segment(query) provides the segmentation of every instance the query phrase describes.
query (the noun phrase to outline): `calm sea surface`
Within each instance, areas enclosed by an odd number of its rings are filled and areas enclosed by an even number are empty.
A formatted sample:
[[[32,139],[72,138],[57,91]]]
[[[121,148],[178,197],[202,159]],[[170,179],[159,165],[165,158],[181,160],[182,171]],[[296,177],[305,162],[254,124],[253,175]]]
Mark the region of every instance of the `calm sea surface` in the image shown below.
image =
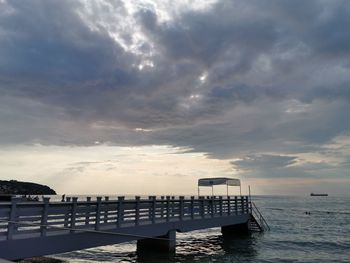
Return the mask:
[[[249,236],[236,237],[228,240],[222,237],[219,228],[192,232],[177,235],[177,246],[175,255],[161,254],[154,255],[136,254],[136,243],[122,244],[95,248],[57,255],[54,257],[69,262],[153,262],[157,263],[166,262],[283,262],[350,262],[350,198],[330,197],[254,197],[253,199],[271,226],[271,231],[263,234],[256,233]]]

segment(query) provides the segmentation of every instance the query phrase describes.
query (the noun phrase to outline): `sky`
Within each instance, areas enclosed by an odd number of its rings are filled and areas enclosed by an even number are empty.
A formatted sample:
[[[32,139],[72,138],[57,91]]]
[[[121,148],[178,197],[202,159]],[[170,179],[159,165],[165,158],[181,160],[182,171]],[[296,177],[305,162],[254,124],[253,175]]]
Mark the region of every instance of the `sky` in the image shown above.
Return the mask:
[[[350,110],[350,2],[346,0],[239,0],[175,0],[104,1],[36,0],[0,0],[0,179],[32,181],[49,185],[59,193],[82,194],[197,194],[197,179],[204,177],[231,177],[241,179],[243,193],[247,193],[247,186],[251,185],[253,194],[282,195],[307,195],[311,192],[326,192],[333,195],[350,195],[350,122],[348,117]],[[217,194],[225,192],[218,186]],[[232,188],[230,193],[237,194],[237,189]]]

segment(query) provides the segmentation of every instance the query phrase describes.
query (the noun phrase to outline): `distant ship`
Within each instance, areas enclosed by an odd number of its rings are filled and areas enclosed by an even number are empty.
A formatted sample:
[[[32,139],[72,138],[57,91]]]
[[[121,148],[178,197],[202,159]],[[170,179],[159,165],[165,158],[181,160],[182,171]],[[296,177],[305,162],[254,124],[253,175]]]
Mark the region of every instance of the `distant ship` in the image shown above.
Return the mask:
[[[324,193],[318,193],[320,194],[316,193],[311,193],[310,196],[328,196],[328,194]]]

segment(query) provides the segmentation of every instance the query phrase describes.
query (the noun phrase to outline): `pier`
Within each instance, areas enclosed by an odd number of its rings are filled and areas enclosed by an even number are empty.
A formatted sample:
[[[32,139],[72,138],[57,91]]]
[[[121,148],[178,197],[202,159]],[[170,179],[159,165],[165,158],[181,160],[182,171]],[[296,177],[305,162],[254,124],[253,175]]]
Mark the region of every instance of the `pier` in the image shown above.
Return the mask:
[[[26,258],[60,253],[100,246],[133,241],[137,240],[137,249],[147,249],[167,251],[174,251],[176,246],[176,232],[185,232],[207,228],[220,227],[224,235],[233,235],[238,232],[263,231],[268,229],[268,225],[249,196],[193,196],[189,197],[179,196],[151,196],[143,198],[138,196],[129,199],[122,196],[115,198],[106,197],[88,198],[80,200],[76,197],[66,199],[62,202],[50,201],[50,197],[38,202],[24,202],[17,198],[13,198],[10,202],[0,202],[0,258],[15,260]]]

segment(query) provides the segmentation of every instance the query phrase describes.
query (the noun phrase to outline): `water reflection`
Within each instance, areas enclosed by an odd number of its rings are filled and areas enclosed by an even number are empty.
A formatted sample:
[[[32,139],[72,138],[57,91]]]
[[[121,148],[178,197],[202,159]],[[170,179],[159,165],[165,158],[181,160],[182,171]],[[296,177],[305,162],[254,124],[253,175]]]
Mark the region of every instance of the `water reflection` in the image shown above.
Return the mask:
[[[153,252],[142,250],[137,250],[136,255],[136,262],[141,263],[151,263],[149,262],[159,263],[176,262],[175,252],[168,252],[170,253],[164,252]]]
[[[72,258],[81,259],[73,262],[126,262],[149,263],[186,262],[255,262],[258,256],[258,249],[264,235],[246,233],[222,235],[217,229],[202,231],[196,231],[183,234],[179,233],[176,248],[176,253],[164,253],[147,250],[136,250],[136,241],[132,244],[123,244],[90,249],[68,253],[60,256],[66,256],[66,258]]]
[[[147,263],[152,262],[156,263],[177,262],[241,262],[241,260],[245,258],[245,262],[253,262],[257,254],[256,245],[256,238],[259,236],[248,234],[230,235],[221,236],[223,235],[209,236],[204,239],[202,237],[183,240],[177,243],[176,253],[158,253],[143,251],[137,251],[136,263]]]
[[[259,234],[253,234],[245,233],[247,234],[234,235],[236,236],[230,235],[224,235],[221,237],[223,241],[221,244],[222,248],[225,252],[225,258],[229,258],[231,262],[241,262],[242,258],[247,262],[254,262],[258,254],[257,245],[257,240],[262,236]]]

